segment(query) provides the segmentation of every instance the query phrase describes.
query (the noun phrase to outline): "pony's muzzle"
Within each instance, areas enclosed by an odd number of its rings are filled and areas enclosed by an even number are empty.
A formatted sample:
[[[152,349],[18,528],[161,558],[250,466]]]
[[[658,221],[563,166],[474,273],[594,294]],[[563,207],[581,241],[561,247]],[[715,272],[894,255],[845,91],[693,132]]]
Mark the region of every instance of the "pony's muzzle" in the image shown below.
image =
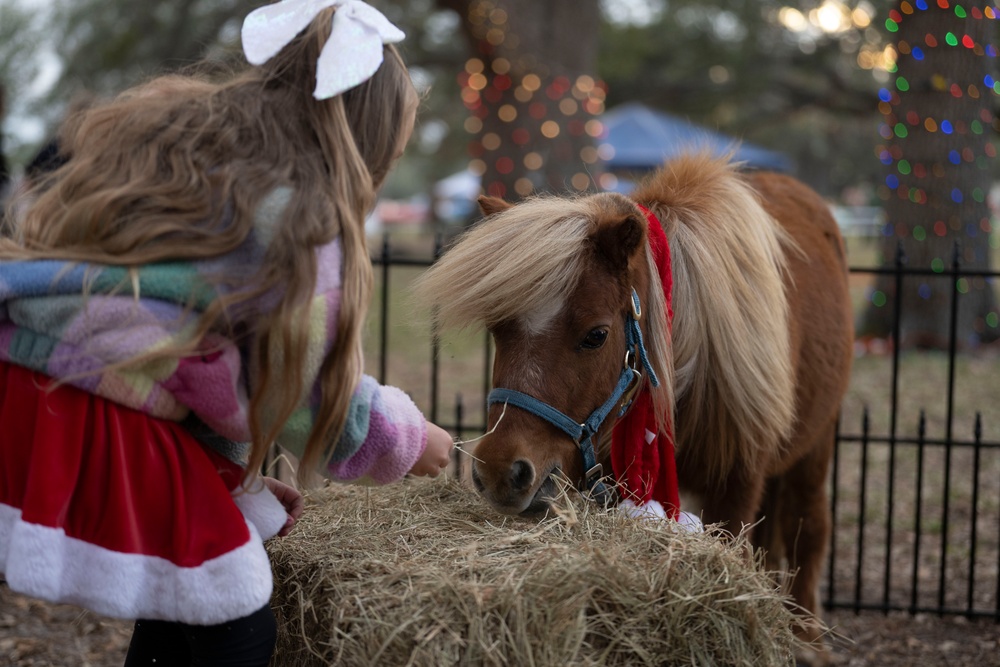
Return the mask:
[[[535,516],[546,511],[551,498],[555,493],[555,484],[548,479],[538,486],[539,476],[533,463],[524,459],[516,459],[506,470],[496,470],[489,467],[483,468],[478,462],[472,465],[472,481],[478,492],[496,509],[506,514]]]
[[[511,496],[523,493],[531,488],[536,478],[535,469],[532,463],[526,460],[520,459],[514,461],[507,475],[507,489],[498,488],[493,491],[509,491]],[[477,466],[473,463],[472,470],[472,480],[475,487],[482,494],[487,495],[487,487]]]
[[[522,493],[531,488],[534,483],[536,478],[534,466],[530,461],[519,459],[514,461],[507,475],[507,480],[509,489],[513,494]],[[475,463],[472,467],[472,478],[475,488],[481,493],[485,493],[487,488]]]

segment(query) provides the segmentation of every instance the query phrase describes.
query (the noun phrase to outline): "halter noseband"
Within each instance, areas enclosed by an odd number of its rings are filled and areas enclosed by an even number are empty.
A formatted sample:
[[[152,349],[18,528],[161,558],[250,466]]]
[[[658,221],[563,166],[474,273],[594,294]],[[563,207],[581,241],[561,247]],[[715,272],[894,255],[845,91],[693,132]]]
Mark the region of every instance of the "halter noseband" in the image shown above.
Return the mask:
[[[647,374],[653,387],[659,386],[659,381],[649,361],[639,324],[642,314],[639,297],[634,288],[631,291],[631,310],[625,320],[626,350],[624,364],[616,386],[609,398],[582,423],[578,423],[557,409],[537,398],[512,389],[496,388],[490,392],[487,401],[489,406],[498,403],[513,405],[545,420],[565,433],[576,443],[582,456],[585,471],[583,486],[595,499],[604,497],[609,493],[601,481],[604,467],[596,461],[596,451],[593,441],[594,436],[613,409],[618,406],[617,418],[624,415],[641,383],[642,374],[638,367],[639,363]]]

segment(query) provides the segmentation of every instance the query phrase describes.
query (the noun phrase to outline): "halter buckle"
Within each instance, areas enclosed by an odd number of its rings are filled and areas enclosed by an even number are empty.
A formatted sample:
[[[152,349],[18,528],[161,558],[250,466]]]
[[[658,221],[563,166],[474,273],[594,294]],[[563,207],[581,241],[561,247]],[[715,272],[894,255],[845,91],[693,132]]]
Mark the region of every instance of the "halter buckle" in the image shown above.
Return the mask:
[[[642,311],[640,303],[639,297],[634,287],[631,290],[631,296],[632,316],[636,321],[640,321],[642,316]]]
[[[641,385],[642,373],[634,368],[629,368],[632,372],[632,378],[629,385],[623,393],[619,405],[619,414],[624,413],[630,406],[635,395]]]
[[[589,489],[593,488],[596,481],[604,477],[603,466],[600,462],[595,465],[588,470],[587,470],[584,476],[584,488]]]
[[[638,357],[633,350],[630,348],[626,350],[623,367],[640,374]]]

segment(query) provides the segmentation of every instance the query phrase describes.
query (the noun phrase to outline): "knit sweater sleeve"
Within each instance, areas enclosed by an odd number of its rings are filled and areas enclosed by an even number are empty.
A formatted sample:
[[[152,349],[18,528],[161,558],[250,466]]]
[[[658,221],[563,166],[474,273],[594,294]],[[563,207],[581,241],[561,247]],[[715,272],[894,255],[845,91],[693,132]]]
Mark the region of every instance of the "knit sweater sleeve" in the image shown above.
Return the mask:
[[[377,484],[383,484],[400,479],[411,469],[426,447],[427,433],[425,420],[411,399],[397,387],[381,385],[372,377],[364,375],[353,396],[345,428],[331,454],[327,467],[330,477],[345,481],[370,481]]]
[[[320,472],[337,481],[367,484],[386,484],[399,480],[411,469],[426,447],[426,423],[420,411],[409,397],[399,388],[379,384],[374,378],[364,374],[352,397],[345,427],[338,440],[330,446],[324,454],[327,466]],[[280,443],[294,454],[300,456],[315,420],[316,405],[296,411],[283,430]]]

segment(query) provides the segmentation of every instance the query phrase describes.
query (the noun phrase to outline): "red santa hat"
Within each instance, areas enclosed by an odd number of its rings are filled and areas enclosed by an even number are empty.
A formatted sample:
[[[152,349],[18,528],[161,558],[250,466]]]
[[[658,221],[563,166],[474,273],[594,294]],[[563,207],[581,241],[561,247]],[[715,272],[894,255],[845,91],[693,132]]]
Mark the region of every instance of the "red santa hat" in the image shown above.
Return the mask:
[[[655,501],[661,505],[668,517],[677,520],[680,513],[680,506],[675,457],[673,423],[658,424],[648,383],[638,392],[628,413],[617,422],[613,430],[611,454],[612,466],[621,496],[636,506],[643,506]],[[668,331],[672,321],[672,277],[669,245],[662,226],[656,216],[648,208],[638,205],[647,218],[649,243],[664,292]]]

